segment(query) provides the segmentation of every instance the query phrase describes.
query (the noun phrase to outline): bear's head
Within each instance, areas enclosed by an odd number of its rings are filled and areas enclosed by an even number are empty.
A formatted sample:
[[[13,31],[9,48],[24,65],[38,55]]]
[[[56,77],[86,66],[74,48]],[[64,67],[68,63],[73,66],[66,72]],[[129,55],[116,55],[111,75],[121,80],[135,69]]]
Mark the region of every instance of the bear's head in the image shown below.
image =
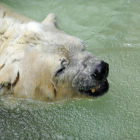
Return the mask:
[[[105,62],[101,60],[96,57],[91,53],[86,51],[84,42],[80,39],[76,37],[68,35],[68,34],[58,29],[55,25],[55,14],[49,14],[45,20],[41,23],[33,21],[23,22],[14,19],[7,16],[1,19],[0,24],[5,25],[0,29],[1,33],[1,44],[0,69],[1,95],[3,91],[11,91],[14,97],[25,98],[47,101],[52,101],[65,99],[78,96],[97,97],[102,95],[106,93],[109,89],[109,85],[107,79],[109,71],[109,65]]]

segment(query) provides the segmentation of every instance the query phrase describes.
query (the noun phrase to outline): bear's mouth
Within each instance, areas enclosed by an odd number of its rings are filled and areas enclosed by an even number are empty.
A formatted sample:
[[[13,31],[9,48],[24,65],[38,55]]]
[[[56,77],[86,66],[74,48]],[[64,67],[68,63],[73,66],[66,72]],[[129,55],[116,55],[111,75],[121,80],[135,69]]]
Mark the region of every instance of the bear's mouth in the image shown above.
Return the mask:
[[[109,89],[109,84],[107,80],[107,79],[99,85],[90,89],[83,92],[85,94],[89,96],[96,97],[98,97],[104,95],[106,92],[107,94],[107,92]]]

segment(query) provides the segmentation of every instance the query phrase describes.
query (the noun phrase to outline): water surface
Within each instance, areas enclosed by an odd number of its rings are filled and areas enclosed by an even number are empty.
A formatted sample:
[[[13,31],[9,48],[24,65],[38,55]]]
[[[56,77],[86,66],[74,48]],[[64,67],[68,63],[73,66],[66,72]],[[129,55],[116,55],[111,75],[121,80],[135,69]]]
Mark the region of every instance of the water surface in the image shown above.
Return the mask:
[[[19,12],[24,14],[39,21],[43,20],[48,13],[56,13],[59,28],[74,36],[76,36],[84,40],[86,45],[86,49],[110,64],[110,73],[109,77],[110,89],[108,93],[102,97],[97,99],[73,99],[66,101],[54,103],[48,103],[26,100],[14,99],[14,101],[9,104],[10,99],[6,98],[1,99],[0,104],[0,140],[10,139],[38,139],[57,140],[62,139],[73,140],[122,140],[139,140],[140,138],[140,1],[138,0],[76,0],[67,1],[63,0],[19,0],[0,0],[2,2],[7,4],[15,9]]]

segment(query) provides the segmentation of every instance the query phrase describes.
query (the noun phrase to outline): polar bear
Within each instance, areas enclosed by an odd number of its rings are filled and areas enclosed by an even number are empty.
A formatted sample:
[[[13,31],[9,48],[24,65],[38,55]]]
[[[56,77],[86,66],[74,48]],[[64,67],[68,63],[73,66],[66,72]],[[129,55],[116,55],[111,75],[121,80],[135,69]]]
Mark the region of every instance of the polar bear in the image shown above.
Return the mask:
[[[96,57],[91,53],[86,51],[84,41],[76,37],[69,35],[63,31],[59,30],[56,26],[55,14],[49,14],[42,22],[38,22],[18,14],[8,9],[1,5],[0,8],[0,96],[8,95],[17,98],[23,98],[44,101],[55,101],[62,100],[75,97],[80,97],[84,96],[89,97],[97,97],[102,95],[108,91],[109,85],[107,79],[109,71],[109,64],[101,60]]]

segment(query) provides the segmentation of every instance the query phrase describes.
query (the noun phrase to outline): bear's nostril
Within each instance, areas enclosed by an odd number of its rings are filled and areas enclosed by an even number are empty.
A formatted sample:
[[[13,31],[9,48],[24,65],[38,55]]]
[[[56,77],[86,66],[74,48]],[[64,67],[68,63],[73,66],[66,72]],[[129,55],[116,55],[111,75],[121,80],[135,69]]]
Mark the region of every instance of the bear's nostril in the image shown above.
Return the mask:
[[[102,61],[99,65],[97,65],[92,75],[91,76],[95,79],[100,81],[104,79],[108,76],[109,69],[109,65],[106,63]]]

